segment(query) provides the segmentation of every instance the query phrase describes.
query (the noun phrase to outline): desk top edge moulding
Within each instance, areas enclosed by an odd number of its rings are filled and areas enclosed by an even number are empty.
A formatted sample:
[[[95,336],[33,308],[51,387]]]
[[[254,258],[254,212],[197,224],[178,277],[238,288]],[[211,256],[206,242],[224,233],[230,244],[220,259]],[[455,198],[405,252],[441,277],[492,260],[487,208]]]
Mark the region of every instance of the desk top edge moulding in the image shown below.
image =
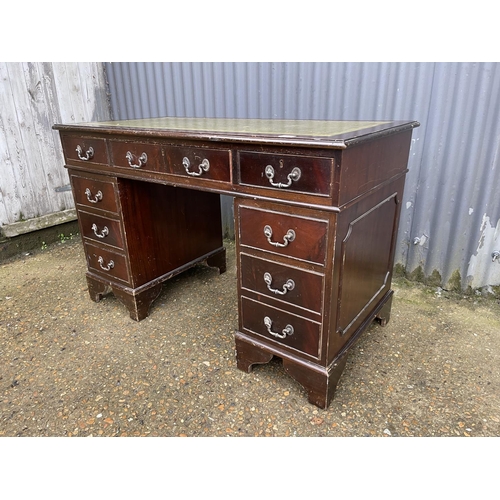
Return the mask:
[[[248,119],[236,118],[204,118],[160,117],[158,118],[134,119],[64,124],[57,124],[52,128],[63,131],[87,131],[145,136],[150,137],[173,137],[203,140],[237,142],[257,141],[270,144],[283,145],[300,145],[312,147],[320,147],[345,148],[352,144],[414,128],[420,125],[417,121],[317,120]]]
[[[90,298],[97,302],[110,291],[123,303],[134,321],[146,318],[165,281],[201,262],[225,272],[226,262],[221,215],[220,194],[233,196],[236,252],[238,327],[235,333],[236,367],[249,373],[255,364],[268,363],[275,355],[283,360],[284,370],[306,390],[309,402],[325,410],[329,406],[345,366],[349,350],[375,319],[384,327],[389,321],[393,294],[391,285],[399,221],[413,127],[420,126],[416,121],[379,121],[278,120],[168,117],[53,125],[59,133],[75,202],[87,266],[86,276]]]

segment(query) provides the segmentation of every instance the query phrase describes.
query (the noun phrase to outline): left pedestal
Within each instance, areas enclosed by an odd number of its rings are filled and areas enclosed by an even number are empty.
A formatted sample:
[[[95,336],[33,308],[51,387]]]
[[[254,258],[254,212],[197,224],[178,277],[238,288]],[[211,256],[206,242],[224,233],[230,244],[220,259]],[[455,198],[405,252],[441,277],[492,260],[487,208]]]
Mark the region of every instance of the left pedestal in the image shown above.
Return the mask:
[[[211,266],[218,267],[221,273],[226,269],[225,250],[222,244],[222,233],[220,195],[212,193],[83,172],[70,169],[70,176],[87,263],[87,279],[91,300],[98,301],[110,290],[126,305],[132,319],[139,321],[147,316],[151,304],[161,291],[161,283],[192,266],[205,261]]]

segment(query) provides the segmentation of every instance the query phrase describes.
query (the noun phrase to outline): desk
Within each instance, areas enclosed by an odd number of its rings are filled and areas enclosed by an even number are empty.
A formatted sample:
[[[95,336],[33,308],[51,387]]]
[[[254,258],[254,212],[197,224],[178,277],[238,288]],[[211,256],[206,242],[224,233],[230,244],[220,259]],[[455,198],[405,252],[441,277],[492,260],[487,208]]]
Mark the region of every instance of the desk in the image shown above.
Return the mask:
[[[343,370],[350,347],[375,318],[385,325],[389,319],[392,299],[391,281],[397,232],[412,131],[418,122],[374,121],[310,121],[219,119],[160,118],[53,126],[59,131],[73,191],[88,268],[86,276],[91,300],[98,301],[111,290],[124,304],[135,321],[145,318],[164,281],[202,261],[225,272],[226,266],[222,235],[220,193],[234,196],[239,326],[234,337],[238,369],[250,372],[254,364],[269,362],[274,355],[280,357],[288,374],[306,389],[310,403],[327,409]]]

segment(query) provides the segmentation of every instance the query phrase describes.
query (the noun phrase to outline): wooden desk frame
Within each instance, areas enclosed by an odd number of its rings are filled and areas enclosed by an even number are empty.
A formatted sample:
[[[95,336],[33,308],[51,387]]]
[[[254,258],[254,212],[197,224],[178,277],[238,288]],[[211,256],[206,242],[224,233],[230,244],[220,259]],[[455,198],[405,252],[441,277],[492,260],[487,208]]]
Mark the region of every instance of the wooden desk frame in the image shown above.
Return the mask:
[[[343,370],[350,347],[376,317],[384,326],[390,318],[392,295],[391,285],[396,239],[412,131],[419,122],[348,122],[191,119],[160,119],[57,125],[72,186],[88,266],[87,279],[91,299],[97,302],[111,290],[126,306],[132,319],[139,321],[145,318],[164,281],[202,261],[224,272],[226,267],[221,224],[220,193],[234,196],[239,325],[235,338],[237,368],[249,372],[254,364],[269,362],[274,355],[282,358],[286,371],[306,389],[310,403],[327,409]]]

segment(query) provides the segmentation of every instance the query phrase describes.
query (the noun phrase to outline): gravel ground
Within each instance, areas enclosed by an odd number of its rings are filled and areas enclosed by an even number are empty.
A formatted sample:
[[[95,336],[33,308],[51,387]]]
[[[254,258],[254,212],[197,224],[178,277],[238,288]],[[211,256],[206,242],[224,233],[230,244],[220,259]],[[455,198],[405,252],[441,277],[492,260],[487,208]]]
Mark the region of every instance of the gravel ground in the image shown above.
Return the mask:
[[[234,242],[227,241],[228,271],[224,274],[200,265],[166,283],[148,318],[138,323],[131,320],[123,305],[110,294],[97,305],[89,300],[85,277],[85,262],[81,242],[77,237],[0,264],[0,436],[384,436],[500,436],[500,301],[478,296],[464,297],[398,279],[394,283],[395,295],[391,320],[385,329],[374,323],[353,349],[329,410],[321,410],[309,404],[304,390],[284,372],[279,360],[256,367],[250,375],[236,369],[233,334],[237,324]]]

